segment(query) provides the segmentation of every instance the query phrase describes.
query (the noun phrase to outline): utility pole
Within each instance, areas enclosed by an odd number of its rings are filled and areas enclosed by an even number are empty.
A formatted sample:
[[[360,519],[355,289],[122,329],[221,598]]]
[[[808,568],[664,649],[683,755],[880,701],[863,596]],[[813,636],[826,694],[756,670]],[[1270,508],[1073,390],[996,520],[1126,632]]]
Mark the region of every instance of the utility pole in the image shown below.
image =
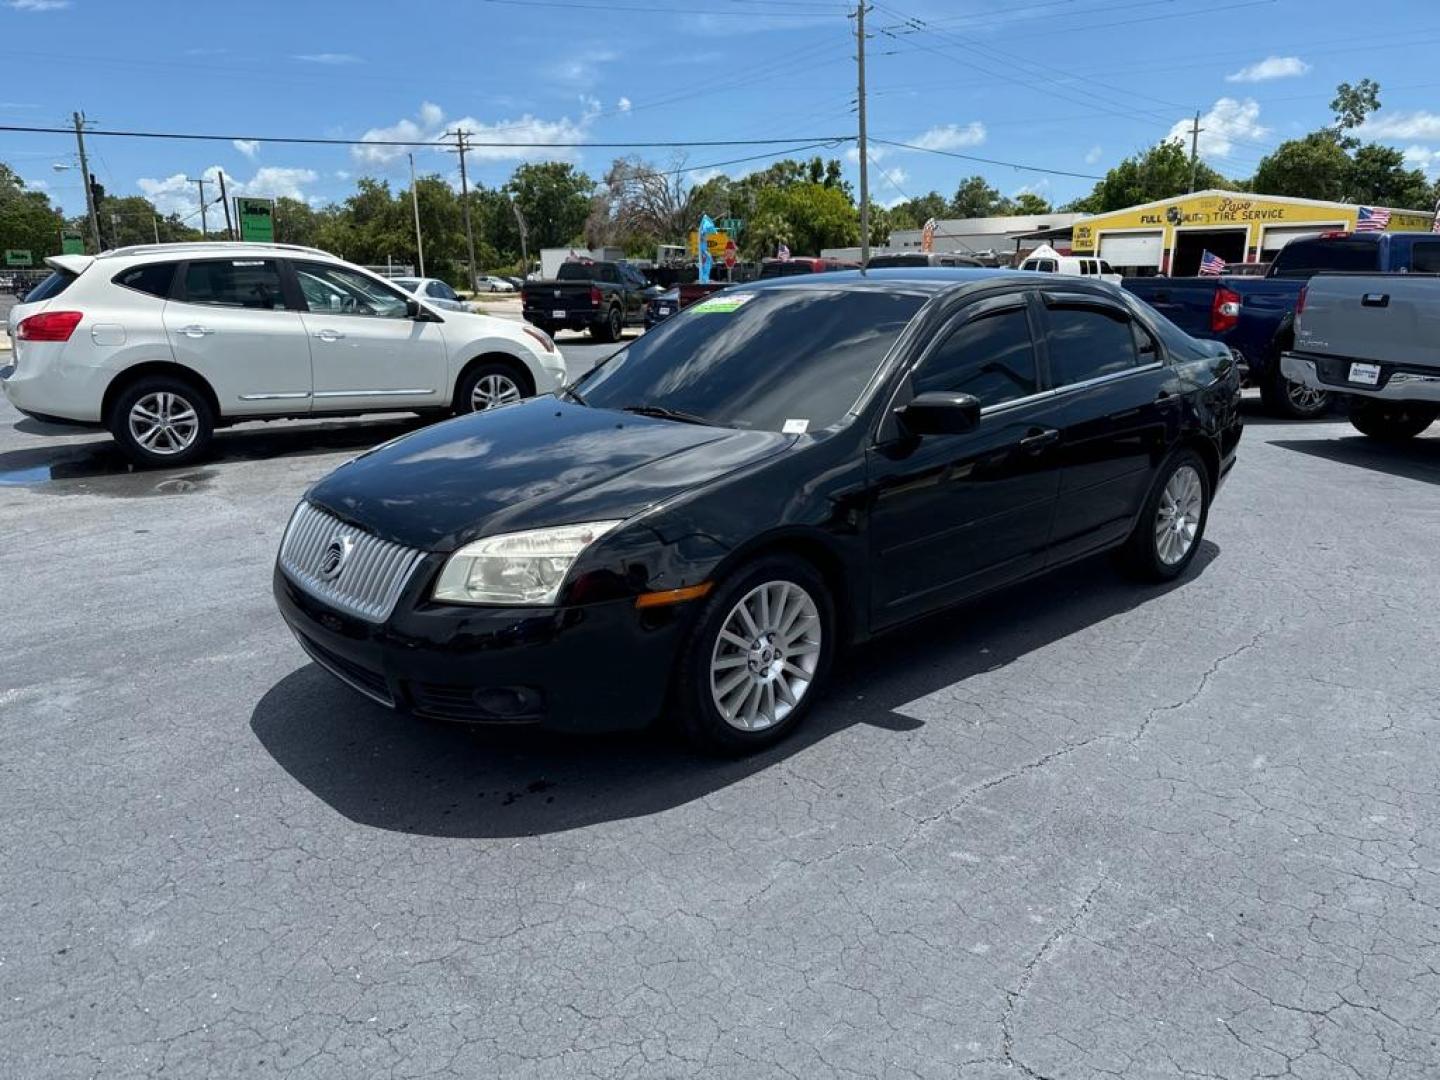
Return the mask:
[[[517,222],[522,250],[522,278],[528,277],[529,270],[528,261],[527,234],[527,225],[518,205],[512,197],[510,203],[513,212]]]
[[[118,213],[113,212],[110,214],[112,227],[112,245],[117,248],[121,246],[120,241],[120,217]]]
[[[457,140],[462,188],[462,208],[467,242],[469,266],[469,276],[472,294],[477,291],[474,240],[468,192],[466,153],[468,149],[465,132],[458,128],[454,133]]]
[[[1190,173],[1189,192],[1193,193],[1196,187],[1198,167],[1198,136],[1203,129],[1199,127],[1200,121],[1200,114],[1197,110],[1192,125],[1192,140],[1190,160]]]
[[[425,269],[419,207],[418,202],[418,193],[413,153],[407,153],[410,165],[412,201],[417,249],[419,276],[423,278],[425,274]]]
[[[857,82],[859,178],[860,182],[860,231],[861,263],[862,267],[868,263],[870,255],[867,111],[865,67],[865,24],[866,0],[859,0],[856,11],[857,51],[858,78]]]
[[[205,193],[205,183],[203,174],[197,178],[186,178],[188,182],[193,182],[198,185],[202,231],[202,237],[208,240],[207,207]]]
[[[154,234],[154,241],[156,245],[160,245],[160,238],[158,224],[158,215],[152,215],[152,226]]]
[[[85,191],[88,219],[97,254],[102,248],[102,244],[91,176],[88,165],[83,138],[84,114],[77,111],[72,114],[76,135],[79,160]]]
[[[226,189],[224,172],[222,168],[218,174],[218,180],[220,191],[220,200],[223,206],[226,225],[227,239],[232,240],[237,239],[232,222],[230,207]]]

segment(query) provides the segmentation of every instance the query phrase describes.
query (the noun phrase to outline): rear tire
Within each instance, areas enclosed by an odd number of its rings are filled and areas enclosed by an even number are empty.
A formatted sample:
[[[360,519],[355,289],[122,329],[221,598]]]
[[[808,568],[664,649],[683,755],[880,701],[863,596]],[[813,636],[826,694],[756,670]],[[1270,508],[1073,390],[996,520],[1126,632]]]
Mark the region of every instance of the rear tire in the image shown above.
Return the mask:
[[[1402,403],[1392,403],[1361,399],[1352,399],[1349,414],[1350,423],[1365,436],[1384,442],[1395,443],[1406,441],[1423,433],[1440,415],[1440,408]]]
[[[812,564],[791,555],[772,555],[754,561],[726,578],[705,602],[680,656],[674,689],[681,729],[693,746],[710,754],[737,756],[757,752],[778,743],[798,727],[826,684],[837,641],[833,601],[824,579]]]
[[[1285,418],[1301,420],[1315,419],[1324,415],[1330,410],[1331,396],[1327,391],[1314,390],[1284,377],[1280,370],[1278,357],[1274,359],[1271,377],[1261,387],[1262,402],[1272,414]]]
[[[1169,581],[1182,574],[1194,558],[1202,543],[1212,492],[1209,472],[1199,454],[1190,449],[1181,449],[1170,456],[1161,468],[1144,503],[1133,532],[1117,553],[1121,567],[1137,578],[1150,581]]]
[[[173,376],[157,375],[140,378],[120,393],[113,403],[107,425],[123,453],[137,465],[146,468],[171,468],[189,465],[208,450],[213,436],[215,416],[206,396],[194,383]]]
[[[623,317],[619,308],[612,306],[602,321],[591,326],[591,333],[597,342],[610,343],[619,341],[623,333]]]

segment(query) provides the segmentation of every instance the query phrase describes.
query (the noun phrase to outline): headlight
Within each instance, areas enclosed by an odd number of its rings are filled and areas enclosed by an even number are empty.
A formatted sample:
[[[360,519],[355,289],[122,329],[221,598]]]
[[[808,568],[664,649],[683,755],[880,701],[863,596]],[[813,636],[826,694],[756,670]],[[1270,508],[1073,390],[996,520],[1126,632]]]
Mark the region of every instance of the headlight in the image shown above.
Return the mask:
[[[600,521],[500,535],[478,540],[456,551],[447,561],[432,594],[439,601],[479,604],[519,605],[553,605],[566,576],[581,552],[596,540],[622,523],[618,521]]]

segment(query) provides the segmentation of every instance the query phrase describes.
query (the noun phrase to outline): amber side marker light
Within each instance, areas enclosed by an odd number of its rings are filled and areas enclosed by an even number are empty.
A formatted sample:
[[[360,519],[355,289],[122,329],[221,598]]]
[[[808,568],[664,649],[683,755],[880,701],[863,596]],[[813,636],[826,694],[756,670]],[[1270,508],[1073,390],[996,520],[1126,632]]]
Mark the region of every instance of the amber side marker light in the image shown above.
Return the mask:
[[[704,582],[696,585],[670,590],[645,593],[636,597],[635,606],[640,609],[659,607],[680,603],[703,597],[713,589],[713,582]]]

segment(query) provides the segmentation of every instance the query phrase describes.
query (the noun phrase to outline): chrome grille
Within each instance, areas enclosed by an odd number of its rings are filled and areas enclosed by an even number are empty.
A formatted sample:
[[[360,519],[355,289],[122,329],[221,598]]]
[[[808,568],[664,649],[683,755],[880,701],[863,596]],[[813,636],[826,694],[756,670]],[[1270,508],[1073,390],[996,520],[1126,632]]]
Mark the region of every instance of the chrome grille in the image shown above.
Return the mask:
[[[381,539],[348,524],[303,500],[290,519],[280,550],[279,564],[292,581],[314,596],[355,617],[372,622],[382,622],[390,615],[407,581],[426,553]],[[337,572],[330,572],[338,560],[335,552],[329,550],[337,543],[343,552]]]

